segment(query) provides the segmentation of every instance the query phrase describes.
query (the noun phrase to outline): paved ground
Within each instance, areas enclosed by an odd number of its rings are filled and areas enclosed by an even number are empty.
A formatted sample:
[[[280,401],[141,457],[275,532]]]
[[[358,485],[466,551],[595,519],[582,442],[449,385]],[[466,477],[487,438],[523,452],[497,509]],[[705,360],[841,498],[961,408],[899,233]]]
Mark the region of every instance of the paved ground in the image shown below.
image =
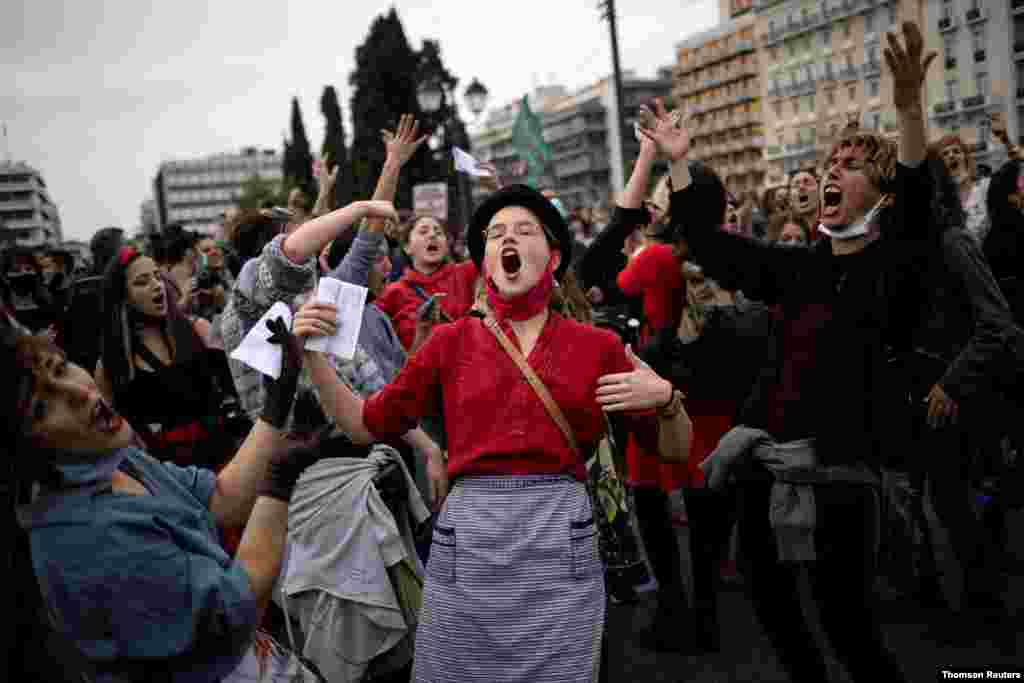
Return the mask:
[[[649,595],[637,605],[619,605],[609,609],[610,660],[608,681],[656,683],[683,681],[698,683],[787,681],[767,640],[754,620],[752,609],[741,588],[723,592],[721,603],[722,650],[719,654],[694,657],[653,652],[641,647],[638,634],[652,621],[654,601]],[[980,641],[965,649],[941,646],[927,639],[926,628],[937,615],[912,605],[894,604],[885,609],[885,633],[891,648],[901,660],[911,681],[923,683],[942,680],[939,670],[984,666],[996,671],[1009,670],[1024,671],[1024,638],[1018,631],[1016,656],[1002,656],[992,643]],[[1013,551],[1019,561],[1024,559],[1024,515],[1018,512],[1011,520],[1011,535],[1014,539]],[[1009,602],[1018,611],[1024,610],[1024,577],[1019,573],[1011,579]],[[943,560],[947,581],[947,591],[955,601],[958,573],[947,555]],[[836,682],[849,680],[841,666],[833,660],[831,680]],[[685,541],[685,530],[681,530],[681,540]]]

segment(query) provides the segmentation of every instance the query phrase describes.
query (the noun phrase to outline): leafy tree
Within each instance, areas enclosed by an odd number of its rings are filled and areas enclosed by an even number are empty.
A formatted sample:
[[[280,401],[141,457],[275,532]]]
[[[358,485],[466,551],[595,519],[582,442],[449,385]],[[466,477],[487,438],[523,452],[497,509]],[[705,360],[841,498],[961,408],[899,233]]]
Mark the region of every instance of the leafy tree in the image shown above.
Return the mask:
[[[348,162],[343,119],[335,88],[329,85],[324,88],[320,101],[320,107],[325,120],[325,134],[321,152],[327,156],[327,167],[320,172],[328,172],[336,166],[339,167],[338,176],[334,191],[334,196],[330,198],[330,205],[332,209],[340,203],[348,203],[351,199],[351,169]]]
[[[311,198],[316,198],[316,185],[313,175],[313,160],[302,117],[300,106],[297,98],[293,97],[291,112],[291,139],[285,141],[283,160],[283,167],[284,187],[286,191],[295,187],[299,187]]]
[[[351,147],[352,171],[352,185],[354,197],[368,198],[371,194],[384,162],[385,150],[380,135],[380,129],[394,129],[402,113],[420,114],[416,96],[418,58],[409,44],[396,11],[393,7],[388,14],[376,16],[364,42],[356,48],[356,66],[349,79],[352,90],[350,105],[353,122],[353,142]],[[430,153],[425,144],[404,168],[402,181],[399,185],[396,203],[400,206],[411,207],[411,186],[429,179]]]
[[[242,182],[241,195],[238,201],[239,207],[243,209],[260,209],[267,202],[277,205],[282,204],[281,189],[276,182],[254,174]]]

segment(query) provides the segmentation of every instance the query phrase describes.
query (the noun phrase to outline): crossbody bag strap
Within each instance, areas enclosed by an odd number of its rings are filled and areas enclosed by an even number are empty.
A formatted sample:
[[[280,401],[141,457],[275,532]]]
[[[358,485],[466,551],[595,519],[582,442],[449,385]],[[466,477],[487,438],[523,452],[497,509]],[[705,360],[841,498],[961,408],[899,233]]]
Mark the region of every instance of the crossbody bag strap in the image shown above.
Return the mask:
[[[494,318],[489,317],[484,320],[485,326],[492,332],[500,344],[516,364],[542,402],[547,412],[563,434],[574,453],[580,456],[580,450],[571,427],[564,415],[542,381],[535,373],[521,353],[512,343],[504,333]]]

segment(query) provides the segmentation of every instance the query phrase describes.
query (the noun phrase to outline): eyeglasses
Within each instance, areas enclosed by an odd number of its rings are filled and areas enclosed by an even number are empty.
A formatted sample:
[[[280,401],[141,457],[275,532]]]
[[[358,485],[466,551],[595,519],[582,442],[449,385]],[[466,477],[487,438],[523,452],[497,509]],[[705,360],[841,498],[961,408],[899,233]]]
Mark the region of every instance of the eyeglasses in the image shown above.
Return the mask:
[[[531,222],[518,222],[511,226],[514,234],[523,237],[540,235],[543,229],[539,224]],[[509,226],[499,223],[485,227],[483,231],[484,235],[487,240],[495,240],[503,238],[508,232]]]

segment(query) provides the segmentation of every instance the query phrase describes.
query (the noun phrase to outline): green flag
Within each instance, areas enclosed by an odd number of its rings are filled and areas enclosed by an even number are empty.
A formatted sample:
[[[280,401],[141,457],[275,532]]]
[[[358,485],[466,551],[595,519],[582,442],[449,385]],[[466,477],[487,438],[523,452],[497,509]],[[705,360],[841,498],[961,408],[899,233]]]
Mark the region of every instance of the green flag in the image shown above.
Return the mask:
[[[527,185],[536,186],[539,178],[543,173],[546,165],[551,159],[552,154],[550,146],[543,140],[543,128],[540,119],[531,111],[528,101],[528,96],[523,96],[513,130],[512,143],[520,159],[526,161],[528,168],[528,174]]]

